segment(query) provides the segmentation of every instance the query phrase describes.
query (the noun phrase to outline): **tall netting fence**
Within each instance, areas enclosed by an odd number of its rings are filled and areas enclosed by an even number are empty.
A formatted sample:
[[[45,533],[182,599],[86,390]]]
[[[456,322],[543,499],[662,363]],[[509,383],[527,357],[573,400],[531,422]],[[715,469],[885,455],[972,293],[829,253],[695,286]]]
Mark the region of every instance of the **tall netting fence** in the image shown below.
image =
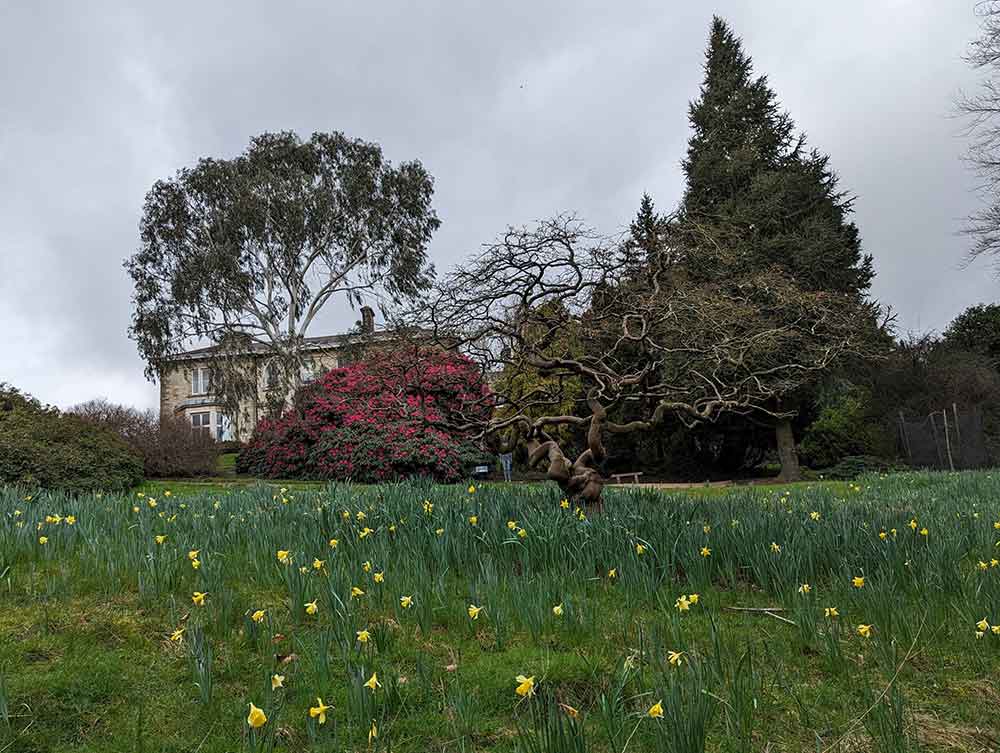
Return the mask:
[[[982,406],[978,405],[963,409],[953,405],[919,419],[906,418],[901,411],[898,418],[899,438],[902,451],[911,466],[946,470],[975,469],[993,466],[995,462],[986,439]]]

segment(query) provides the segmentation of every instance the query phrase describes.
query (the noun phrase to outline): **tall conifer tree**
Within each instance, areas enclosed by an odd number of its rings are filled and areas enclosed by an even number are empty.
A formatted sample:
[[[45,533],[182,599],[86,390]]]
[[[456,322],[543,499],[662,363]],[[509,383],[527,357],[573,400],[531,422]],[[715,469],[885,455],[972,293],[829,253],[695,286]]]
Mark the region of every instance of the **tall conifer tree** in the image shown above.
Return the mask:
[[[871,257],[863,253],[858,229],[850,219],[853,198],[838,189],[838,181],[827,156],[806,148],[805,136],[796,134],[794,122],[782,109],[765,76],[755,76],[751,59],[744,51],[741,41],[721,18],[713,18],[699,98],[689,106],[689,119],[693,131],[683,165],[687,186],[671,232],[674,247],[681,249],[685,278],[692,284],[707,282],[737,285],[751,276],[765,273],[791,280],[805,294],[837,294],[862,304],[874,274]],[[782,418],[775,421],[776,442],[784,478],[798,478],[799,472],[791,419]],[[792,415],[812,397],[808,388],[797,395],[785,396],[774,412]],[[768,313],[780,324],[784,317],[781,311]]]

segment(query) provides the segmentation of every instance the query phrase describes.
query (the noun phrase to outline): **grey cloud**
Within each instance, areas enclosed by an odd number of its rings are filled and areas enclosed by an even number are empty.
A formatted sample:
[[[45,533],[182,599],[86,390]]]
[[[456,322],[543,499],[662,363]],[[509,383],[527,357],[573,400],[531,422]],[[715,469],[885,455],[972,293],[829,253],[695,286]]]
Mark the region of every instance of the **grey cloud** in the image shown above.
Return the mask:
[[[120,261],[134,249],[143,196],[152,182],[203,156],[232,156],[261,130],[336,130],[380,142],[392,161],[419,158],[436,177],[436,207],[444,222],[431,250],[441,271],[505,228],[570,209],[604,232],[626,226],[644,189],[665,209],[674,206],[682,189],[679,166],[687,138],[686,105],[697,93],[711,12],[727,16],[813,145],[830,154],[846,188],[857,195],[857,220],[879,270],[874,293],[897,309],[905,328],[940,328],[964,306],[996,297],[997,282],[987,268],[959,269],[966,241],[957,235],[963,217],[976,205],[975,181],[961,163],[961,124],[951,117],[954,95],[977,80],[960,56],[977,29],[971,2],[802,3],[785,0],[751,3],[733,1],[716,3],[607,2],[359,3],[6,3],[0,10],[0,254],[0,378],[63,406],[98,394],[146,406],[155,404],[156,388],[145,382],[133,344],[126,338],[131,291]],[[319,331],[346,329],[356,316],[340,304],[318,321]]]

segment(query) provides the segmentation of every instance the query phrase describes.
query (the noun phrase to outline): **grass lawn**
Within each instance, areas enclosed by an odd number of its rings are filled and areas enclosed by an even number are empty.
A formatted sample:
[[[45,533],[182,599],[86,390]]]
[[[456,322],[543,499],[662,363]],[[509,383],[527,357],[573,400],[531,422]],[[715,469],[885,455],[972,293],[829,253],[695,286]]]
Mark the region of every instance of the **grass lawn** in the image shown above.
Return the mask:
[[[1000,539],[1000,474],[900,474],[848,484],[743,487],[676,493],[610,487],[603,512],[589,517],[561,503],[555,486],[486,484],[475,489],[414,485],[300,487],[234,483],[148,485],[134,494],[79,498],[0,489],[0,637],[0,751],[315,751],[673,751],[986,751],[1000,748]],[[251,702],[267,719],[256,730],[247,723]]]

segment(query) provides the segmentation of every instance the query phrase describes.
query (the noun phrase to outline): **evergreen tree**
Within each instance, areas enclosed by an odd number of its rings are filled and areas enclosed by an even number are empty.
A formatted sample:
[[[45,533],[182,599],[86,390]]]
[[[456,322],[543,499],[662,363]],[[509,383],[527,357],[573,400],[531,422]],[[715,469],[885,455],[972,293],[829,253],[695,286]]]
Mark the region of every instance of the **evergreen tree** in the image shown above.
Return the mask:
[[[858,229],[850,220],[853,199],[840,190],[827,156],[806,148],[805,136],[797,135],[791,117],[783,111],[765,76],[755,77],[751,59],[744,51],[741,41],[721,18],[714,17],[699,98],[690,105],[689,118],[693,131],[683,165],[687,184],[676,222],[671,225],[670,246],[681,250],[685,278],[691,285],[709,282],[737,287],[759,274],[769,274],[793,283],[805,296],[833,294],[863,305],[874,274],[871,257],[863,253]],[[797,478],[799,473],[791,418],[774,420],[775,437],[784,478]],[[816,387],[812,384],[774,404],[773,410],[791,417],[811,401]],[[787,311],[770,310],[760,315],[772,318],[777,328],[796,316],[794,303]],[[874,330],[871,318],[858,324]]]
[[[793,120],[781,108],[765,76],[754,78],[751,59],[744,52],[741,41],[718,16],[713,21],[700,96],[690,107],[689,118],[693,130],[683,168],[688,182],[680,210],[678,228],[688,248],[688,270],[695,278],[709,268],[717,275],[720,260],[735,276],[777,266],[804,288],[862,296],[869,287],[874,273],[870,256],[863,254],[857,227],[848,218],[852,210],[852,199],[837,188],[838,178],[829,165],[829,157],[805,148],[805,136],[796,135]]]

